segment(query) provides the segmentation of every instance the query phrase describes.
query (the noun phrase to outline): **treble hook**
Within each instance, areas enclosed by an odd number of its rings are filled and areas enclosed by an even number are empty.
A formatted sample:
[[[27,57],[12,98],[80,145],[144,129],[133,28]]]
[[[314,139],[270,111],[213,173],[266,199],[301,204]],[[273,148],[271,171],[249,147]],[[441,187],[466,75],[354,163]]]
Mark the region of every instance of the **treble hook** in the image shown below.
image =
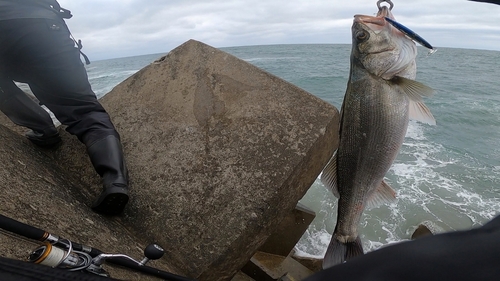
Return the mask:
[[[394,6],[395,5],[391,2],[393,1],[387,0],[380,0],[377,2],[377,6],[380,11],[382,8],[380,4],[383,2],[387,2],[390,6],[389,10],[392,10]]]

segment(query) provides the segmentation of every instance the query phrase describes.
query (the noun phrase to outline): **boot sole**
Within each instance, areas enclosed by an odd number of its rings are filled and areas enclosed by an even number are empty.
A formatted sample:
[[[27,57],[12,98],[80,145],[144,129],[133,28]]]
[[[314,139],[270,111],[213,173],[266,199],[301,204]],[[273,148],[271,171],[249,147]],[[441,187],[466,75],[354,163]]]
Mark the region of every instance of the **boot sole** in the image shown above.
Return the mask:
[[[122,213],[127,203],[128,203],[129,197],[126,191],[121,190],[117,192],[111,192],[108,190],[104,191],[93,205],[92,208],[95,212],[105,215],[117,215]]]

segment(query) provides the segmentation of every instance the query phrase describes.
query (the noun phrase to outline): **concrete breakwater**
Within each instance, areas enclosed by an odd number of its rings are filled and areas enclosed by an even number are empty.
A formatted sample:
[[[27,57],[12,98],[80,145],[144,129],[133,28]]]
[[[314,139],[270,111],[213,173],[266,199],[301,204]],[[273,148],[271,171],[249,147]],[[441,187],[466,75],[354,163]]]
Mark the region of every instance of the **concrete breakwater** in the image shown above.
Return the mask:
[[[82,145],[72,136],[62,132],[63,144],[56,150],[45,151],[35,147],[19,134],[23,129],[13,126],[3,115],[0,121],[0,153],[3,160],[0,164],[0,213],[85,244],[92,244],[104,251],[126,253],[139,257],[144,246],[154,240],[164,247],[167,255],[154,263],[160,268],[200,280],[231,280],[279,228],[282,222],[295,210],[297,203],[317,177],[338,145],[338,112],[336,108],[291,84],[231,55],[197,41],[190,40],[141,70],[117,86],[101,100],[121,135],[131,180],[131,201],[122,217],[105,218],[91,212],[89,206],[100,189],[100,179],[94,171]],[[21,243],[12,243],[11,239],[0,235],[0,245],[8,257],[26,256],[26,247]],[[113,268],[112,277],[134,280],[136,275]]]

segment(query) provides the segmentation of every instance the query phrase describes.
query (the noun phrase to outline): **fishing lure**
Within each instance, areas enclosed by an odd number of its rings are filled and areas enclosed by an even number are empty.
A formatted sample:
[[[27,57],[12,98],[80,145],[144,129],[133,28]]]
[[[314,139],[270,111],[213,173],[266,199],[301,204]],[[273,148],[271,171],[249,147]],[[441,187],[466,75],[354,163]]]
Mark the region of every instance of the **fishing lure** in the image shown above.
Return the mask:
[[[390,24],[410,38],[423,46],[429,49],[430,49],[430,53],[434,53],[437,49],[436,49],[429,43],[415,32],[403,25],[387,17],[385,17],[385,21],[386,19]]]

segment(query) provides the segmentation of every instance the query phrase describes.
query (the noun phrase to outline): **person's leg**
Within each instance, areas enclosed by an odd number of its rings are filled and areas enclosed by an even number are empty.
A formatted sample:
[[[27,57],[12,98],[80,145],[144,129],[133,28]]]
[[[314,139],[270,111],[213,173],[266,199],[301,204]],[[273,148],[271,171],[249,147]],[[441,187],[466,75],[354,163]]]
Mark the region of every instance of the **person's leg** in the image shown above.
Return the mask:
[[[57,128],[55,127],[51,118],[47,111],[37,104],[10,79],[4,74],[0,73],[0,110],[13,122],[18,125],[26,127],[32,130],[26,134],[26,137],[35,144],[42,147],[52,147],[58,145],[61,141]]]
[[[122,150],[120,139],[113,135],[110,135],[98,140],[91,145],[87,147],[87,152],[96,171],[102,178],[104,188],[101,194],[93,204],[92,207],[96,212],[113,215],[121,213],[128,200],[128,174],[125,161]]]
[[[67,131],[75,136],[86,145],[91,161],[97,172],[103,179],[104,190],[92,206],[95,211],[106,214],[117,214],[121,212],[128,200],[128,178],[119,135],[112,123],[109,116],[97,99],[88,81],[86,70],[81,61],[79,52],[70,38],[69,33],[63,22],[44,20],[39,21],[33,20],[33,24],[23,29],[22,35],[18,41],[18,47],[15,55],[17,64],[12,67],[13,78],[18,81],[28,83],[33,92],[40,102],[49,108],[61,123],[67,126]]]

